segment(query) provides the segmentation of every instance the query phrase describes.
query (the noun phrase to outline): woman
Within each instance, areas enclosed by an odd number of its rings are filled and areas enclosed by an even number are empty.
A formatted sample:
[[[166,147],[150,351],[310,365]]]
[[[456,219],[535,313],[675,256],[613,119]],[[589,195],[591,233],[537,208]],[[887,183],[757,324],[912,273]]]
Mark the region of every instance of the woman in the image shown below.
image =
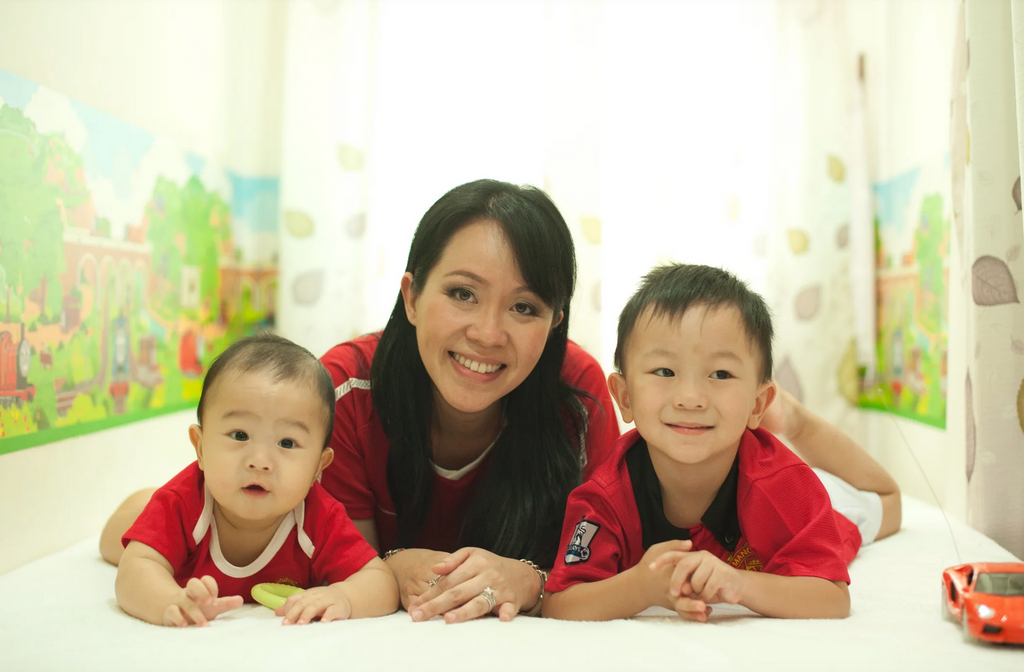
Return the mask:
[[[427,211],[416,230],[396,305],[383,332],[336,346],[321,358],[336,384],[335,461],[323,474],[322,485],[342,503],[367,540],[381,552],[398,580],[403,605],[418,622],[442,614],[450,624],[494,613],[509,621],[519,612],[539,613],[545,568],[553,565],[568,493],[606,456],[619,432],[604,376],[595,360],[566,338],[576,270],[574,248],[565,220],[542,190],[483,179],[450,190]],[[104,529],[100,551],[113,563],[119,555],[119,538],[149,498],[144,491],[126,501]]]

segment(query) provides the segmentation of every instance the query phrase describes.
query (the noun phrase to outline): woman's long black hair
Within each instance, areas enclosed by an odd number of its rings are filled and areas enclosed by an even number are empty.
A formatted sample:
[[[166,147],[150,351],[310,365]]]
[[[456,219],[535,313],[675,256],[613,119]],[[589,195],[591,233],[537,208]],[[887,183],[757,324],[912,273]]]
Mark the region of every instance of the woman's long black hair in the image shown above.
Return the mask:
[[[561,214],[542,190],[491,180],[480,180],[456,187],[440,198],[423,216],[414,236],[407,263],[414,293],[420,292],[455,232],[473,221],[490,220],[500,224],[527,286],[557,314],[562,311],[563,319],[550,334],[541,357],[526,379],[503,399],[505,425],[493,449],[460,532],[460,545],[480,547],[505,557],[530,559],[544,566],[553,566],[568,494],[581,481],[581,455],[587,420],[580,392],[563,381],[560,374],[566,352],[570,301],[575,287],[576,263],[572,237]],[[432,383],[419,354],[415,328],[408,320],[400,293],[374,355],[371,372],[373,402],[391,446],[387,464],[388,485],[397,516],[398,547],[414,545],[420,536],[431,504],[433,476],[431,434],[433,411]]]

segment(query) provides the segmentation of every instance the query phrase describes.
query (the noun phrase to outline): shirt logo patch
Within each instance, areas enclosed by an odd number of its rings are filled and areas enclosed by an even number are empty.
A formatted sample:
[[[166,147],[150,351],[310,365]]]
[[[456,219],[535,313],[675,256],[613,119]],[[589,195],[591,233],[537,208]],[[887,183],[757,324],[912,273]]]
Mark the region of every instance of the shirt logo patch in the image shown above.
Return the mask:
[[[745,542],[739,548],[724,561],[735,568],[759,572],[764,570],[763,564],[750,547]]]
[[[569,564],[586,562],[589,558],[591,554],[590,545],[594,537],[600,528],[599,524],[589,521],[584,517],[576,526],[572,537],[566,551],[565,560],[565,564]]]

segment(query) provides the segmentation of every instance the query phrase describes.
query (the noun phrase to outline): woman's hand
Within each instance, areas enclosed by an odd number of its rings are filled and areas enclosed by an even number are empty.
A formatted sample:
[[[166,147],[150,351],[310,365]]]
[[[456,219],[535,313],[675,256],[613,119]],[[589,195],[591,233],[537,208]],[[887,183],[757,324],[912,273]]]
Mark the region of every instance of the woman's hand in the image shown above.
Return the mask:
[[[430,588],[429,582],[437,576],[437,572],[433,571],[432,567],[444,558],[448,557],[448,553],[424,549],[407,549],[391,556],[386,562],[394,575],[398,585],[401,606],[411,613],[411,603]]]
[[[505,558],[479,548],[468,547],[447,555],[429,569],[439,579],[406,606],[414,621],[424,621],[443,613],[446,623],[464,622],[495,612],[502,621],[510,621],[523,609],[533,607],[540,594],[541,582],[538,572],[521,561]],[[487,600],[481,593],[488,587],[494,592],[495,606],[492,610]]]

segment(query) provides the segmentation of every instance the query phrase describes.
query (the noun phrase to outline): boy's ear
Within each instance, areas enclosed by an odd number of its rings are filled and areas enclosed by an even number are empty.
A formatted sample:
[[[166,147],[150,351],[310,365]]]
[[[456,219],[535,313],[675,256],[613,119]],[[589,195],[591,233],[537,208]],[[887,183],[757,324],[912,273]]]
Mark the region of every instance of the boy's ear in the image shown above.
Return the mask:
[[[768,381],[763,383],[759,386],[753,409],[748,419],[747,426],[750,430],[757,429],[761,421],[777,394],[777,389],[774,381]]]
[[[323,471],[333,462],[334,452],[332,448],[326,447],[322,452],[320,464],[315,476],[315,480],[319,481]]]
[[[413,276],[411,272],[407,272],[402,276],[400,288],[408,321],[414,326],[416,326],[416,297],[412,287]]]
[[[189,428],[189,438],[195,450],[198,462],[199,469],[203,470],[202,436],[202,428],[197,424],[192,424]]]
[[[624,422],[629,423],[633,422],[633,418],[626,383],[624,376],[618,373],[613,373],[608,376],[608,388],[619,409],[621,415]]]

